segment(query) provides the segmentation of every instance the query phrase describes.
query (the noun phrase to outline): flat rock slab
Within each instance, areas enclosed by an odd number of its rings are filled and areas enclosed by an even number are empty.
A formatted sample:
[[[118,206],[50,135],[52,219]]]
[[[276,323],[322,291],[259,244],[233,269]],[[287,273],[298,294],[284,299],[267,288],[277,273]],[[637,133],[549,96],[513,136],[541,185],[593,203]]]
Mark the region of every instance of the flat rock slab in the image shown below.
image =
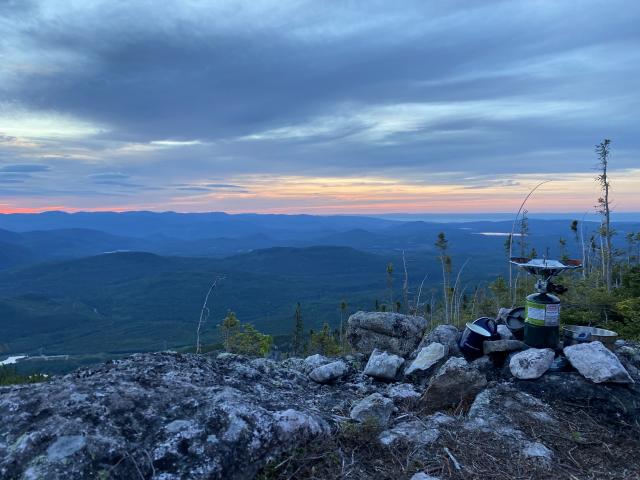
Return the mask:
[[[586,378],[596,383],[602,383],[606,382],[617,383],[635,383],[615,354],[610,351],[599,341],[585,343],[564,347],[563,352],[569,361],[576,370]]]
[[[348,317],[347,338],[354,351],[369,355],[376,349],[386,351],[406,358],[417,346],[428,324],[424,317],[406,315],[390,312],[366,312],[360,311]]]
[[[388,446],[393,446],[399,443],[412,443],[421,446],[425,446],[434,442],[438,439],[440,432],[436,427],[420,420],[413,420],[401,423],[388,430],[382,431],[378,437],[378,441],[383,445]]]
[[[493,353],[508,352],[528,349],[529,347],[523,342],[515,339],[511,340],[502,340],[488,341],[484,341],[483,344],[484,354],[487,355]]]
[[[349,368],[346,363],[341,360],[339,360],[314,368],[309,374],[309,376],[314,382],[322,384],[329,383],[341,378],[348,372]]]
[[[552,349],[538,349],[532,348],[516,354],[510,359],[509,368],[513,376],[518,379],[523,379],[527,380],[540,378],[549,368],[553,362],[555,354]]]
[[[447,349],[444,345],[437,343],[432,343],[420,349],[416,357],[406,370],[405,369],[404,376],[409,376],[416,372],[423,372],[427,371],[431,368],[438,362],[445,357],[447,353]]]
[[[375,349],[372,353],[365,367],[364,374],[378,379],[390,381],[395,379],[399,369],[404,363],[404,358],[387,352]]]

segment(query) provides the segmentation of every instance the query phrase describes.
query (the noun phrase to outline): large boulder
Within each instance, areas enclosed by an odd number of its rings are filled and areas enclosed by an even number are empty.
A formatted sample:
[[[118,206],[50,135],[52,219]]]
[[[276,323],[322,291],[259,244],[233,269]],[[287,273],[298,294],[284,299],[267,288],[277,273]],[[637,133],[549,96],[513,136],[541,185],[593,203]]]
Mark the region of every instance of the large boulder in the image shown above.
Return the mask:
[[[383,428],[387,426],[390,417],[394,409],[394,401],[378,393],[373,393],[355,404],[350,413],[351,419],[361,423],[368,422],[373,422],[378,426]]]
[[[432,343],[439,343],[445,346],[449,355],[457,356],[461,355],[458,344],[461,333],[456,326],[448,324],[442,324],[444,325],[439,325],[425,335],[418,347],[418,351]]]
[[[518,379],[523,379],[527,380],[539,378],[547,371],[553,362],[555,356],[553,350],[549,349],[540,349],[532,348],[516,354],[512,356],[509,364],[509,368],[513,376]]]
[[[426,411],[433,411],[456,406],[464,400],[473,399],[480,391],[486,387],[487,381],[485,375],[469,364],[464,358],[458,357],[451,357],[446,362],[431,379],[428,387],[420,401]]]
[[[578,344],[565,347],[563,351],[569,361],[576,370],[586,378],[596,383],[610,382],[615,383],[635,383],[614,353],[609,350],[599,341],[594,342]]]
[[[341,378],[347,373],[349,369],[346,363],[342,360],[338,360],[315,368],[309,373],[309,376],[314,382],[323,384],[332,382]]]
[[[383,350],[406,358],[417,346],[427,325],[426,318],[418,316],[411,316],[390,312],[367,312],[359,311],[349,317],[347,328],[347,339],[354,350],[369,356],[376,349]]]
[[[390,381],[395,379],[399,369],[404,362],[404,358],[393,354],[375,349],[372,353],[365,367],[364,374],[378,379]]]

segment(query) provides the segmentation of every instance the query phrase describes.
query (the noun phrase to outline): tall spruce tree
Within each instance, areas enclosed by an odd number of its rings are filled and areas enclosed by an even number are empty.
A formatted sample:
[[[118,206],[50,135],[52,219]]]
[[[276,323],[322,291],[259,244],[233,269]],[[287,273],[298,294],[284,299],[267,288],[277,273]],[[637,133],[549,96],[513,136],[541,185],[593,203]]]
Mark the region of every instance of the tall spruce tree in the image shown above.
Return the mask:
[[[613,254],[612,245],[612,238],[613,234],[610,223],[610,196],[609,198],[610,183],[608,175],[608,167],[610,156],[610,139],[605,139],[594,148],[598,157],[598,167],[599,173],[595,180],[600,184],[602,195],[598,200],[596,207],[597,212],[601,215],[601,223],[600,232],[602,243],[602,253],[603,275],[607,291],[610,292],[612,288],[612,258]]]

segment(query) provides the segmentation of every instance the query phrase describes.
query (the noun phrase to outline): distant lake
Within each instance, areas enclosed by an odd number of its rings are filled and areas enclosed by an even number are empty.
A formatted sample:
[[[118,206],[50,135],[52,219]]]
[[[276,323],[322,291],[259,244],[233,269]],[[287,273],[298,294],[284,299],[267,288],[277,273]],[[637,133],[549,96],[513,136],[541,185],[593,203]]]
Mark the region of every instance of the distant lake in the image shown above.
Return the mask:
[[[511,232],[478,232],[477,235],[490,236],[509,236]],[[521,236],[521,234],[519,233],[514,233],[513,235],[514,237]]]
[[[27,358],[27,356],[23,355],[19,356],[11,356],[6,359],[2,361],[0,361],[0,366],[7,365],[15,364],[16,363],[20,360],[24,358]]]

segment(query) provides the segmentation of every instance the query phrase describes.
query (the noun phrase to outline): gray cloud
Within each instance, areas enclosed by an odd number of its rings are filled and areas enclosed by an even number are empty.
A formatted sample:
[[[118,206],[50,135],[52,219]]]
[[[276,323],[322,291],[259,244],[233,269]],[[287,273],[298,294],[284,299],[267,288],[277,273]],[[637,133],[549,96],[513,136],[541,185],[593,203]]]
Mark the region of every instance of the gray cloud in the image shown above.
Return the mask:
[[[594,163],[593,144],[608,135],[614,139],[616,168],[638,167],[640,103],[636,82],[640,72],[640,4],[630,0],[539,3],[510,1],[454,2],[406,1],[396,8],[384,1],[327,3],[282,1],[267,4],[261,2],[196,4],[143,2],[130,5],[85,2],[76,7],[41,2],[0,3],[5,20],[0,22],[0,54],[8,60],[6,74],[0,73],[0,103],[38,112],[52,112],[95,125],[99,132],[91,137],[56,141],[56,155],[72,155],[64,171],[88,183],[134,189],[163,188],[169,182],[182,182],[166,190],[247,192],[236,177],[253,174],[296,175],[371,175],[432,182],[435,173],[457,179],[486,174],[504,176],[540,172],[588,172]],[[1,146],[15,158],[17,134],[10,134]],[[213,171],[221,183],[200,184],[201,173]],[[466,189],[483,189],[483,184],[468,178]]]
[[[11,173],[25,173],[42,172],[50,170],[50,166],[39,164],[12,164],[8,165],[0,166],[0,173],[6,172]]]
[[[116,180],[121,180],[130,178],[130,175],[121,173],[98,173],[94,174],[90,174],[88,177],[95,181]]]

